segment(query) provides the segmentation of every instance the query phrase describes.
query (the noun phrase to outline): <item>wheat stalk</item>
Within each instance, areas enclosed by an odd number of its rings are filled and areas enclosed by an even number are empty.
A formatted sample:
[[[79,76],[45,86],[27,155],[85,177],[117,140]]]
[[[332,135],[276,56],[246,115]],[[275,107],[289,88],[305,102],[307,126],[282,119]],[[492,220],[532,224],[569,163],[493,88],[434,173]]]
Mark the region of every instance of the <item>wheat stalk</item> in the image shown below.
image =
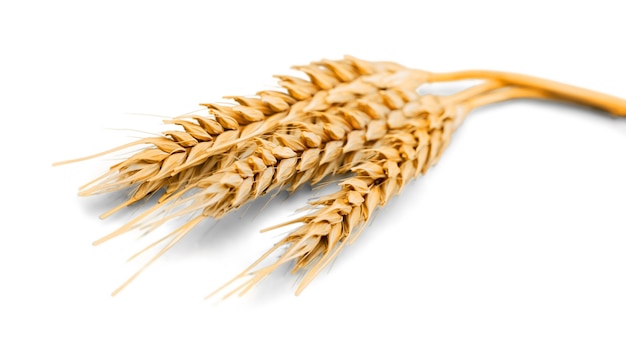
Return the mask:
[[[132,188],[130,198],[104,215],[108,215],[161,189],[165,192],[157,204],[108,235],[93,243],[98,244],[134,228],[153,229],[173,218],[193,214],[188,222],[138,253],[134,257],[161,243],[166,243],[143,267],[112,294],[117,293],[207,217],[219,218],[256,198],[276,189],[295,190],[306,183],[317,183],[331,174],[352,174],[350,178],[341,181],[338,192],[308,203],[309,213],[285,224],[301,225],[219,291],[238,281],[244,282],[230,292],[243,294],[281,265],[294,262],[293,272],[305,272],[296,293],[301,292],[344,246],[353,242],[377,209],[383,206],[412,179],[425,172],[436,163],[467,113],[480,106],[520,97],[547,99],[577,103],[596,108],[618,116],[626,116],[626,100],[593,91],[539,78],[511,73],[476,70],[447,73],[434,73],[411,69],[390,62],[369,62],[350,57],[337,61],[326,60],[295,68],[308,75],[308,80],[289,76],[277,76],[284,91],[261,91],[254,97],[230,97],[236,104],[228,105],[206,104],[209,116],[186,116],[165,121],[183,129],[164,132],[162,136],[139,140],[87,158],[138,145],[149,146],[111,168],[110,172],[82,187],[82,195]],[[417,95],[419,87],[426,82],[454,81],[479,78],[483,83],[450,96]],[[285,251],[274,263],[264,266],[259,264],[279,249]]]

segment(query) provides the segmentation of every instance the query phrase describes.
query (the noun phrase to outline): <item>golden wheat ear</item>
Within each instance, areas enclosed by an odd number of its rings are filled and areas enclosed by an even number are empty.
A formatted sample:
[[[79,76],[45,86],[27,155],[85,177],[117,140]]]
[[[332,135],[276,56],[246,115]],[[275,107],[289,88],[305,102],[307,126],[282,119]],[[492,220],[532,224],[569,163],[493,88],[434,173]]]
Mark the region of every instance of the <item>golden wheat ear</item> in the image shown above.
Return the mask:
[[[295,293],[300,294],[316,277],[322,270],[332,262],[345,246],[354,243],[375,212],[401,191],[408,182],[423,174],[436,163],[450,141],[453,133],[468,112],[476,108],[494,103],[518,98],[555,99],[554,93],[534,89],[509,86],[503,87],[500,81],[491,81],[451,96],[444,97],[424,96],[409,105],[412,110],[403,112],[400,119],[386,120],[399,124],[367,148],[368,155],[350,169],[354,176],[341,182],[339,191],[309,202],[309,213],[287,222],[265,229],[270,230],[293,224],[301,224],[298,228],[288,235],[242,272],[206,297],[210,298],[234,286],[223,298],[236,294],[243,295],[279,267],[291,263],[293,273],[302,272],[302,277]],[[268,265],[259,267],[261,263],[273,254],[277,254],[277,259]]]
[[[140,140],[93,155],[73,160],[56,163],[56,165],[86,160],[138,145],[149,145],[129,158],[111,167],[108,172],[81,187],[79,194],[84,196],[122,190],[129,190],[128,199],[101,216],[105,217],[162,189],[165,193],[162,200],[179,191],[186,191],[195,187],[203,179],[233,164],[236,159],[241,159],[250,155],[249,149],[255,138],[264,136],[269,133],[286,131],[290,125],[306,122],[310,112],[323,111],[340,103],[353,101],[362,96],[392,86],[398,87],[417,86],[425,76],[396,64],[370,62],[349,58],[335,61],[326,60],[295,68],[308,76],[307,80],[291,76],[276,76],[283,91],[260,91],[254,97],[234,96],[225,97],[235,103],[230,105],[218,104],[202,104],[209,110],[206,116],[197,115],[185,116],[163,121],[167,124],[179,126],[179,130],[166,131],[159,137]]]

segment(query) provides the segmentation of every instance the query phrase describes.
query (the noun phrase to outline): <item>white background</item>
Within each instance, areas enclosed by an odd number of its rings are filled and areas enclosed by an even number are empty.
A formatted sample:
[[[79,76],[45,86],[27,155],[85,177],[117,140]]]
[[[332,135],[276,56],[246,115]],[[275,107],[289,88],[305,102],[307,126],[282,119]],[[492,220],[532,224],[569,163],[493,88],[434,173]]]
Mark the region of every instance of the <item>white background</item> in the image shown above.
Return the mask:
[[[204,358],[256,357],[299,358],[358,356],[409,358],[626,358],[626,206],[626,120],[573,106],[519,100],[478,110],[467,118],[436,168],[410,185],[381,212],[358,240],[298,298],[293,293],[296,277],[280,270],[246,296],[221,302],[201,299],[253,261],[284,234],[282,230],[259,234],[260,229],[286,220],[316,192],[306,190],[291,197],[279,195],[262,210],[259,204],[216,223],[207,223],[175,247],[115,299],[108,294],[148,258],[127,264],[124,260],[145,242],[130,234],[95,248],[90,243],[133,217],[132,209],[102,222],[96,217],[124,195],[78,198],[76,188],[102,172],[122,154],[53,169],[52,162],[97,152],[145,134],[120,129],[160,131],[160,118],[135,114],[177,115],[198,109],[201,102],[219,101],[222,95],[247,94],[276,86],[271,75],[289,72],[289,66],[349,54],[369,60],[388,60],[436,72],[480,68],[527,73],[626,97],[626,23],[616,1],[570,2],[399,2],[341,2],[336,0],[300,3],[254,2],[81,2],[77,1],[3,2],[0,8],[0,113],[2,120],[2,233],[0,243],[0,358],[50,357],[85,358],[161,357]]]

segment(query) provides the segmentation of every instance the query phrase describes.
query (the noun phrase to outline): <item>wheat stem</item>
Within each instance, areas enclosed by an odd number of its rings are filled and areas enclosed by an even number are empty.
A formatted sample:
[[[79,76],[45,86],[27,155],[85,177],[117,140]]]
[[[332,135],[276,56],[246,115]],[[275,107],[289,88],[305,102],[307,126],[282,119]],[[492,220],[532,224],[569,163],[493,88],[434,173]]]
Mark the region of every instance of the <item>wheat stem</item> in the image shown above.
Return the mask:
[[[468,70],[464,71],[445,73],[429,73],[428,78],[428,82],[437,82],[452,81],[472,79],[490,79],[500,81],[507,84],[544,91],[564,100],[581,104],[596,108],[617,116],[626,116],[626,99],[619,98],[611,95],[550,80],[532,76],[514,73],[483,70]]]

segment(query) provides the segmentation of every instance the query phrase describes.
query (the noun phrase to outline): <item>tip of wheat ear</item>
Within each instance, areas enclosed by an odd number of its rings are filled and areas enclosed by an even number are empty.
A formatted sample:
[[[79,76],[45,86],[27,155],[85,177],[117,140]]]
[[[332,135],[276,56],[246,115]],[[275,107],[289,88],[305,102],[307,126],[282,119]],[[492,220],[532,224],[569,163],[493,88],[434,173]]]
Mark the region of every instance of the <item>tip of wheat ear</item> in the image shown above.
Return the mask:
[[[305,183],[317,183],[328,176],[351,174],[349,178],[342,181],[337,192],[309,202],[308,213],[294,220],[264,230],[274,229],[287,224],[301,224],[297,228],[231,281],[211,295],[241,282],[227,294],[244,294],[281,265],[293,263],[293,271],[305,273],[296,291],[297,295],[349,244],[353,243],[375,212],[401,191],[406,184],[436,164],[465,115],[474,108],[514,98],[539,98],[577,103],[596,108],[618,116],[626,116],[626,100],[593,91],[530,76],[511,73],[477,70],[443,73],[433,73],[408,68],[392,62],[371,62],[348,56],[341,60],[324,60],[295,68],[305,74],[307,79],[291,76],[276,76],[282,91],[260,91],[255,97],[230,96],[231,105],[205,103],[208,114],[184,116],[163,121],[178,129],[164,131],[161,136],[138,140],[95,155],[53,164],[60,165],[89,159],[139,145],[146,147],[127,159],[111,167],[105,174],[81,187],[80,195],[89,195],[121,190],[129,190],[129,197],[104,214],[103,218],[160,190],[164,192],[158,203],[110,234],[94,242],[100,244],[125,232],[141,228],[151,230],[176,217],[192,215],[188,222],[131,257],[135,258],[159,244],[165,243],[149,262],[111,294],[115,295],[205,218],[219,218],[248,202],[273,190],[286,189],[295,190]],[[483,83],[449,96],[418,95],[418,88],[425,82],[452,81],[481,78]],[[283,251],[270,265],[260,266],[266,258]]]

